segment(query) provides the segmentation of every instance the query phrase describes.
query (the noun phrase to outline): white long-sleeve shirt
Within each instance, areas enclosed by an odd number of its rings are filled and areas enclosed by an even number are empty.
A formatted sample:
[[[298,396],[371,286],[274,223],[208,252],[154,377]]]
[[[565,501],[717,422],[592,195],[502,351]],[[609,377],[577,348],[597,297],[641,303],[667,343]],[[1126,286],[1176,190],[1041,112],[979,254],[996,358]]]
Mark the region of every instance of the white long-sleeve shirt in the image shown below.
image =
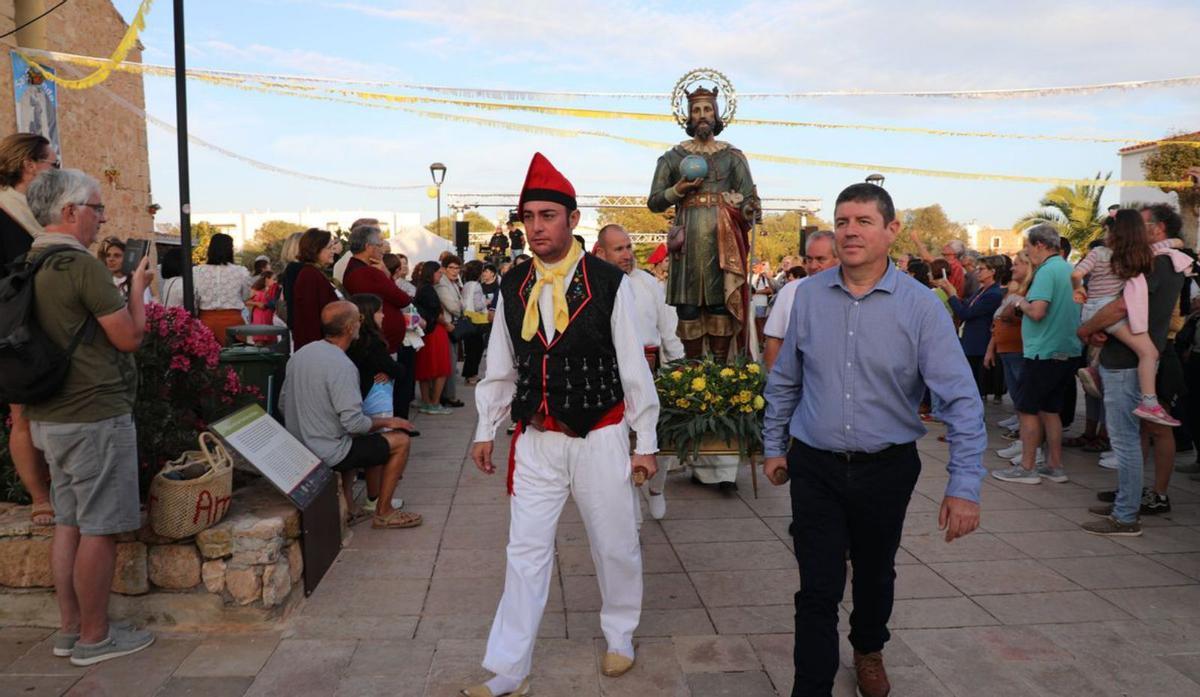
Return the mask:
[[[634,321],[643,346],[653,346],[661,348],[661,357],[663,362],[679,359],[684,356],[683,345],[676,333],[678,321],[675,309],[666,303],[665,289],[651,273],[635,268],[629,276],[636,300],[634,307]]]
[[[622,278],[615,301],[610,321],[611,331],[625,403],[625,420],[637,436],[635,452],[640,455],[657,453],[657,425],[659,413],[659,402],[656,389],[633,318],[636,300],[631,282]],[[476,386],[475,399],[479,415],[474,442],[494,441],[496,430],[508,416],[516,388],[517,372],[513,346],[505,319],[502,295],[498,300],[486,358],[486,377]],[[548,342],[552,342],[556,332],[553,322],[553,298],[551,285],[543,286],[539,299],[539,310],[544,332]],[[570,278],[574,272],[573,267],[566,276]]]

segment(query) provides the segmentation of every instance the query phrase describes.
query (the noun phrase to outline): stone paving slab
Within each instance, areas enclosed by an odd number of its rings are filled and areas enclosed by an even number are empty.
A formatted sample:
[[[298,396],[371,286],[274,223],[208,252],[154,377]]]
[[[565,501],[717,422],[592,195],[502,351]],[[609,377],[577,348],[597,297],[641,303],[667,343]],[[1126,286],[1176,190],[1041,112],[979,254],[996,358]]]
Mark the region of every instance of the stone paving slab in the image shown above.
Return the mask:
[[[1067,449],[1063,463],[1073,480],[1065,485],[1013,486],[989,479],[982,485],[982,530],[947,546],[935,524],[946,480],[947,447],[935,439],[944,430],[935,425],[918,445],[923,464],[899,549],[893,635],[885,653],[894,695],[981,697],[992,695],[1138,695],[1200,697],[1200,484],[1178,476],[1172,481],[1172,513],[1146,520],[1143,538],[1101,539],[1080,531],[1096,492],[1114,486],[1114,474],[1096,467],[1095,456]],[[281,628],[253,635],[165,635],[146,653],[83,670],[49,654],[51,629],[0,627],[0,695],[229,696],[448,697],[489,675],[479,665],[503,582],[509,506],[502,476],[482,476],[467,460],[464,434],[473,431],[473,411],[468,407],[448,416],[421,416],[410,469],[399,490],[407,508],[424,514],[425,525],[411,530],[378,531],[359,525],[315,594]],[[605,645],[599,626],[600,599],[588,539],[576,506],[568,500],[560,519],[550,598],[534,655],[533,694],[549,697],[716,697],[753,697],[791,694],[793,595],[801,583],[791,551],[788,489],[760,481],[760,498],[754,499],[748,470],[741,471],[736,495],[693,484],[685,474],[670,475],[666,519],[646,518],[641,532],[646,589],[635,669],[615,681],[598,674]],[[840,614],[841,664],[832,694],[843,697],[855,695],[847,622],[854,605],[850,569]],[[1004,466],[991,451],[1009,444],[992,431],[987,467]],[[509,447],[501,436],[495,456],[502,463]],[[1006,412],[989,404],[989,425]]]

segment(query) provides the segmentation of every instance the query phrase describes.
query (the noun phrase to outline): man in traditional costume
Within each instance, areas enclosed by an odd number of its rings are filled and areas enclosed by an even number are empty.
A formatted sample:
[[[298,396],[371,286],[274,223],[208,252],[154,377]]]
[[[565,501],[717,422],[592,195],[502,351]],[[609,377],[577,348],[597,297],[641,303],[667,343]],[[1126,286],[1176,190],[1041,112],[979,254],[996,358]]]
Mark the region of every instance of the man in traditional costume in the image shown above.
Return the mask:
[[[533,259],[514,266],[503,278],[487,355],[486,375],[475,390],[479,419],[471,458],[482,472],[493,474],[493,440],[497,428],[510,414],[517,427],[510,450],[508,476],[511,517],[504,592],[490,632],[483,666],[496,675],[490,681],[461,691],[468,697],[496,697],[528,694],[533,648],[549,591],[558,517],[569,493],[574,496],[587,529],[602,599],[600,626],[609,646],[601,667],[605,676],[618,677],[634,664],[633,633],[639,622],[642,597],[642,563],[631,486],[634,471],[648,478],[656,473],[658,397],[633,320],[635,300],[631,283],[619,269],[583,252],[571,235],[580,218],[572,185],[539,153],[533,156],[518,205]],[[635,454],[630,456],[629,430],[637,432]]]
[[[632,284],[635,300],[634,321],[652,372],[657,370],[662,364],[684,357],[683,345],[677,335],[677,319],[675,309],[666,303],[663,287],[651,273],[637,268],[631,237],[623,227],[617,224],[609,224],[599,229],[596,247],[596,255],[616,266],[627,274]],[[666,512],[665,489],[667,470],[664,466],[645,488],[650,514],[656,519],[662,519]]]
[[[682,249],[671,254],[666,296],[668,303],[676,307],[678,315],[678,333],[688,357],[699,357],[704,351],[704,341],[707,336],[709,351],[720,360],[726,359],[734,336],[744,329],[747,300],[746,273],[747,231],[761,208],[745,155],[728,143],[714,139],[726,126],[717,110],[718,89],[698,88],[686,93],[688,105],[686,132],[690,137],[658,158],[647,207],[658,214],[676,206],[675,224],[683,231]],[[688,181],[680,171],[681,162],[691,154],[704,158],[708,164],[706,176]]]

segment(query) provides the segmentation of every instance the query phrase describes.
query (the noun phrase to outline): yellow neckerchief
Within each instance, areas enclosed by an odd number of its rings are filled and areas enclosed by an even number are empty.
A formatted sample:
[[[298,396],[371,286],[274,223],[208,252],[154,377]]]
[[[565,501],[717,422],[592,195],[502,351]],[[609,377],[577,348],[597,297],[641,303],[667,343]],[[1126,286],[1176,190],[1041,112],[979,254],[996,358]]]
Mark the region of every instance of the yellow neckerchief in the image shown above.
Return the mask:
[[[570,250],[565,258],[552,265],[547,265],[535,256],[533,260],[538,278],[532,288],[526,302],[526,309],[522,329],[522,338],[527,342],[537,334],[541,323],[539,307],[539,301],[543,287],[547,284],[552,284],[552,295],[554,307],[554,327],[558,333],[563,333],[569,322],[569,311],[566,298],[565,282],[567,273],[583,255],[582,249],[572,241]]]

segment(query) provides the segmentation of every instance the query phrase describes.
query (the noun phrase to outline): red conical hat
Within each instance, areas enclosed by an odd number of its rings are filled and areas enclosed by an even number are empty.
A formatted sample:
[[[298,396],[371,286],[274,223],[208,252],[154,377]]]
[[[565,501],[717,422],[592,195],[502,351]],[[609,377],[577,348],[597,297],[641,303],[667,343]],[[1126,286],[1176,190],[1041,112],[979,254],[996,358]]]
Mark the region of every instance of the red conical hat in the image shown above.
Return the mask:
[[[659,263],[667,257],[668,253],[668,249],[666,244],[662,243],[652,252],[647,261],[649,265],[654,265]]]
[[[522,190],[518,208],[519,214],[523,215],[524,204],[528,201],[547,201],[562,204],[570,211],[577,209],[574,186],[540,153],[535,153],[531,161]]]

